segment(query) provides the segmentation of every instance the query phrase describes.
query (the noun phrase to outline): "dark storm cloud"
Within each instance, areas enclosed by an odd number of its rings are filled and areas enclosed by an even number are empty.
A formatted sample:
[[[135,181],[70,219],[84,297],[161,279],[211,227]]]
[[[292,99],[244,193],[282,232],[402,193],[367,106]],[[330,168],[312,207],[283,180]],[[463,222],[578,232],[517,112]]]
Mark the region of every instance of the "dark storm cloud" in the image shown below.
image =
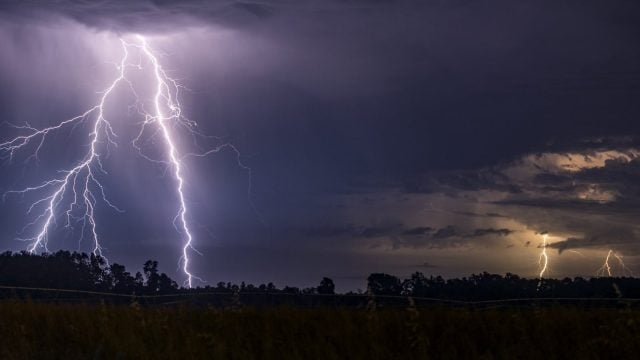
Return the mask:
[[[326,238],[347,237],[370,238],[385,236],[389,236],[396,233],[402,228],[402,224],[394,224],[382,226],[360,226],[352,225],[338,226],[338,227],[328,224],[324,226],[312,227],[308,227],[297,229],[282,229],[278,231],[284,233],[288,233],[292,236],[298,236],[303,235],[309,237]]]
[[[108,30],[116,32],[145,31],[171,32],[177,29],[210,25],[236,28],[254,24],[259,21],[281,16],[292,17],[325,17],[326,13],[366,13],[374,8],[394,9],[394,1],[375,1],[364,0],[346,1],[332,0],[315,2],[311,1],[279,0],[255,0],[251,1],[239,0],[129,0],[125,1],[115,0],[61,0],[57,1],[35,0],[7,0],[0,3],[0,11],[8,21],[28,21],[47,22],[58,19],[69,19],[98,30]],[[408,7],[419,5],[414,3]],[[412,1],[406,1],[409,5]]]
[[[273,270],[285,262],[305,269],[342,267],[336,274],[364,274],[391,263],[416,264],[426,257],[400,262],[392,254],[370,255],[366,267],[358,268],[362,254],[351,252],[357,241],[375,245],[385,241],[397,249],[446,249],[476,244],[500,247],[524,233],[514,223],[574,239],[565,246],[608,246],[620,228],[631,242],[640,196],[637,162],[610,158],[604,166],[576,170],[551,166],[535,157],[541,154],[583,157],[606,150],[623,151],[639,148],[640,88],[640,3],[629,1],[492,0],[410,1],[150,1],[40,1],[0,1],[1,32],[0,109],[11,121],[36,123],[43,115],[61,117],[86,105],[67,91],[94,74],[79,71],[71,83],[51,88],[36,80],[50,76],[57,85],[69,73],[57,63],[98,65],[102,59],[85,58],[73,34],[94,31],[168,33],[166,60],[193,91],[184,95],[190,118],[197,119],[208,134],[224,136],[236,143],[253,171],[252,198],[268,226],[260,223],[246,200],[246,176],[226,156],[193,164],[192,184],[200,185],[192,214],[201,226],[198,247],[222,252],[226,267],[219,268],[205,256],[196,260],[205,279],[243,271],[248,281],[256,273],[255,262]],[[150,232],[137,223],[158,221],[140,209],[130,209],[124,222],[109,221],[106,238],[137,244],[174,241],[168,225]],[[121,187],[142,189],[135,202],[156,197],[165,188],[150,186],[152,177],[130,178]],[[310,246],[330,248],[340,259],[326,257],[327,263],[294,260]],[[10,239],[22,216],[4,208],[0,217]],[[221,37],[214,30],[194,39],[190,28],[239,30]],[[126,246],[112,247],[114,259],[129,254]],[[22,181],[2,178],[0,187],[5,190]],[[111,189],[115,198],[128,199],[126,190]],[[160,255],[171,265],[175,248]],[[55,164],[43,163],[37,172],[52,170]],[[56,35],[55,30],[67,26],[70,32]],[[428,258],[440,264],[436,250]],[[288,251],[261,251],[279,246]],[[91,94],[97,89],[87,86],[81,90]],[[319,257],[305,253],[305,260]]]
[[[470,234],[465,235],[465,237],[481,237],[489,235],[506,236],[507,236],[513,233],[515,231],[508,229],[504,228],[496,229],[490,228],[486,228],[484,229],[476,229]]]
[[[611,203],[605,203],[593,200],[587,200],[546,197],[544,198],[533,198],[506,200],[495,202],[495,204],[502,205],[514,205],[526,207],[533,207],[571,211],[579,211],[589,213],[605,214],[622,213],[626,213],[637,210],[637,204]]]
[[[391,232],[396,230],[399,226],[390,226],[388,227],[370,227],[362,229],[362,231],[358,235],[363,237],[366,238],[371,238],[383,236],[387,235]]]
[[[549,186],[556,186],[566,185],[570,184],[572,180],[571,177],[565,175],[561,175],[545,173],[541,173],[536,175],[533,180],[534,183]]]
[[[75,1],[71,0],[55,1],[32,1],[11,0],[0,3],[0,11],[7,17],[20,17],[40,21],[49,21],[53,18],[59,17],[77,21],[90,27],[102,30],[125,31],[134,31],[139,29],[170,30],[180,27],[199,25],[203,23],[234,24],[267,17],[274,13],[278,6],[278,2],[238,1],[233,0],[213,1],[190,0],[180,1],[148,0],[139,0]]]
[[[570,147],[571,151],[535,153],[488,167],[474,170],[448,171],[445,175],[437,174],[423,182],[430,184],[429,197],[443,192],[451,201],[462,202],[475,209],[474,211],[449,211],[437,208],[438,212],[469,218],[469,220],[459,219],[459,225],[467,222],[514,221],[527,225],[528,231],[535,231],[536,238],[543,234],[555,237],[549,247],[563,252],[568,249],[617,250],[632,256],[640,254],[640,229],[637,225],[637,219],[640,215],[640,169],[637,148],[630,147],[627,141],[610,141],[608,146],[600,147],[605,141],[583,142],[593,147]],[[433,231],[435,240],[445,241],[453,247],[463,244],[460,239],[487,234],[496,236],[513,234],[511,229],[499,227],[478,228],[473,232],[463,233],[458,226],[451,225]],[[415,243],[401,239],[402,246]],[[523,242],[526,248],[532,241],[525,238]],[[573,234],[562,240],[555,240],[568,234]],[[481,210],[496,208],[499,212]],[[509,243],[506,248],[513,248],[514,243]]]
[[[467,211],[452,211],[453,214],[464,216],[473,217],[478,217],[499,218],[504,218],[507,216],[498,213],[490,212],[482,213],[478,213]]]
[[[577,174],[576,178],[582,181],[600,184],[618,192],[622,197],[621,201],[640,203],[640,159],[636,159],[630,162],[617,159],[607,161],[604,167],[600,168],[586,170]]]
[[[607,229],[607,230],[598,234],[591,235],[585,238],[569,238],[565,240],[556,242],[548,245],[549,248],[556,249],[561,253],[566,250],[572,249],[599,248],[610,248],[626,250],[633,249],[637,252],[639,237],[628,229]]]
[[[435,228],[428,226],[408,227],[402,224],[392,224],[384,226],[359,226],[353,225],[338,227],[325,226],[300,229],[283,229],[278,232],[294,238],[302,235],[314,238],[334,238],[367,239],[381,238],[391,240],[396,248],[402,247],[406,243],[413,247],[435,247],[439,248],[456,247],[473,243],[473,239],[487,237],[507,237],[516,231],[505,228],[487,228],[463,229],[453,225],[449,225],[441,228]]]
[[[435,231],[435,229],[430,227],[417,227],[413,228],[410,228],[403,231],[403,235],[413,236],[422,235],[426,235]]]
[[[432,236],[433,239],[446,239],[455,237],[462,238],[475,238],[489,236],[493,236],[504,237],[510,235],[516,231],[504,228],[480,228],[469,231],[462,230],[453,226],[448,226],[437,230]]]
[[[638,159],[614,158],[605,161],[603,165],[565,173],[561,176],[535,175],[526,195],[518,197],[508,196],[503,200],[495,202],[513,217],[535,229],[549,229],[548,234],[576,234],[565,239],[551,243],[548,248],[557,249],[560,253],[569,249],[616,249],[630,255],[640,255],[640,229],[637,225],[637,219],[640,215],[640,201],[638,195],[640,193]],[[549,192],[547,186],[537,187],[540,183],[555,184],[558,192]]]
[[[461,235],[459,231],[456,227],[452,226],[446,226],[448,227],[441,228],[436,231],[435,232],[432,236],[433,239],[438,240],[448,239],[450,238],[462,236]]]
[[[5,1],[0,5],[6,18],[16,19],[17,14],[38,14],[44,22],[52,16],[68,18],[99,29],[142,30],[163,27],[175,32],[185,25],[238,27],[248,24],[247,33],[278,43],[289,58],[284,71],[273,72],[265,82],[277,81],[291,87],[292,95],[274,87],[272,103],[286,98],[307,108],[322,108],[323,136],[332,140],[329,152],[319,143],[312,143],[304,153],[308,162],[322,168],[322,190],[349,192],[361,191],[360,180],[376,184],[405,183],[411,191],[430,192],[433,188],[416,178],[437,168],[476,168],[540,149],[585,148],[593,144],[610,145],[612,136],[636,138],[634,97],[638,92],[634,85],[640,77],[633,15],[640,7],[632,2],[615,1],[607,5],[599,1],[484,1],[337,1],[315,2],[285,1],[132,1]],[[283,117],[267,134],[285,129],[283,137],[303,139],[292,141],[294,147],[311,140],[286,120],[311,116],[294,112]],[[492,180],[467,176],[462,179],[444,177],[440,180],[470,190]],[[308,89],[347,96],[344,102],[330,102],[313,94],[306,98],[300,95]],[[239,94],[253,102],[262,93]],[[273,145],[268,136],[255,147]],[[266,110],[273,113],[286,111],[281,108]],[[517,186],[506,190],[518,192]]]
[[[615,214],[640,213],[640,159],[636,158],[631,160],[620,158],[613,158],[605,161],[603,166],[599,167],[587,168],[577,171],[560,174],[540,173],[534,176],[528,188],[533,191],[525,197],[512,197],[495,203],[504,204],[565,209],[569,210]],[[586,192],[595,188],[599,191],[607,191],[615,194],[616,199],[600,199],[578,198],[577,193]],[[561,196],[549,196],[549,192],[562,192]]]
[[[498,170],[489,168],[491,169],[486,169],[470,171],[459,171],[438,176],[437,181],[442,186],[450,187],[457,190],[463,191],[494,190],[517,194],[523,190],[518,185],[511,182],[509,178]]]
[[[502,174],[497,168],[483,168],[485,169],[462,170],[438,172],[428,177],[418,177],[415,179],[410,179],[401,186],[404,192],[416,194],[421,193],[425,194],[441,192],[446,192],[454,197],[457,193],[467,191],[490,190],[503,191],[516,194],[521,192],[522,190],[518,185],[511,182],[506,175]]]
[[[393,249],[408,248],[418,249],[422,248],[433,249],[441,249],[465,247],[470,247],[479,245],[484,246],[501,243],[500,238],[507,237],[515,232],[514,230],[503,228],[462,229],[452,225],[438,229],[434,229],[426,233],[419,234],[416,230],[420,228],[406,230],[403,234],[405,236],[396,235],[389,238]]]

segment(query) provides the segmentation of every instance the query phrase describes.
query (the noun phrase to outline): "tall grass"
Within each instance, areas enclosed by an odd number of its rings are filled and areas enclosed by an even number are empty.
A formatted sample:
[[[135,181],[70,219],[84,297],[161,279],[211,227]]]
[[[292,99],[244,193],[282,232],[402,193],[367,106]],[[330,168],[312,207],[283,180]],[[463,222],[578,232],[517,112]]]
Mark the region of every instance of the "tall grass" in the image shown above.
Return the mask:
[[[640,354],[640,311],[608,308],[588,309],[573,307],[482,309],[440,307],[399,309],[310,309],[278,308],[256,309],[239,308],[233,309],[182,307],[154,307],[95,305],[49,304],[17,301],[0,302],[0,359],[322,359],[457,359],[464,358],[505,359],[601,359],[606,358],[631,359]]]

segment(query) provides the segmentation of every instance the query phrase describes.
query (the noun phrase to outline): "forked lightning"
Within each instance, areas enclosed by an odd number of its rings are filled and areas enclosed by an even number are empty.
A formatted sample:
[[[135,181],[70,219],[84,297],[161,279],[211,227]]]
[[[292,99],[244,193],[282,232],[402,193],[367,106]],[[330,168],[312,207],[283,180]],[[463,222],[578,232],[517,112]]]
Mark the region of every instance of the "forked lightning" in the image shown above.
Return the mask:
[[[625,265],[622,255],[618,253],[611,249],[607,253],[605,260],[602,266],[597,270],[596,275],[600,277],[606,276],[609,277],[613,276],[612,266],[610,262],[612,255],[617,261],[622,275],[633,275],[632,271]]]
[[[40,211],[24,228],[23,232],[33,231],[34,235],[19,239],[29,243],[26,249],[32,253],[43,250],[47,251],[50,234],[59,217],[65,219],[65,228],[73,228],[75,224],[81,223],[80,240],[90,237],[94,254],[104,258],[96,222],[95,209],[99,201],[116,211],[122,211],[108,200],[105,190],[99,179],[100,175],[107,175],[107,171],[103,168],[102,159],[108,155],[110,146],[117,146],[115,133],[105,111],[107,99],[124,83],[135,97],[137,110],[144,116],[144,121],[133,145],[144,158],[161,163],[171,170],[179,203],[174,225],[182,239],[181,268],[186,277],[185,284],[192,288],[194,276],[190,270],[190,253],[193,249],[194,236],[188,222],[188,206],[185,195],[184,157],[190,155],[202,156],[226,149],[234,151],[240,167],[250,173],[250,169],[241,163],[238,150],[232,144],[223,144],[202,154],[179,154],[177,135],[173,131],[177,124],[197,136],[196,123],[184,117],[178,97],[180,85],[168,75],[161,65],[157,55],[143,36],[137,35],[132,43],[120,38],[123,54],[117,66],[117,76],[102,93],[97,104],[78,116],[67,119],[52,126],[40,129],[27,125],[22,126],[10,125],[25,133],[0,144],[0,152],[6,160],[12,161],[17,152],[33,150],[28,159],[37,159],[49,134],[63,128],[75,126],[84,122],[92,122],[88,151],[74,166],[58,171],[60,176],[26,188],[5,193],[5,197],[12,194],[45,193],[28,207],[28,214]],[[128,69],[144,70],[144,65],[149,65],[154,91],[151,111],[146,111],[133,83],[127,76]],[[165,159],[154,159],[143,153],[139,143],[143,134],[150,127],[161,136],[165,154]],[[134,54],[137,61],[133,61]]]

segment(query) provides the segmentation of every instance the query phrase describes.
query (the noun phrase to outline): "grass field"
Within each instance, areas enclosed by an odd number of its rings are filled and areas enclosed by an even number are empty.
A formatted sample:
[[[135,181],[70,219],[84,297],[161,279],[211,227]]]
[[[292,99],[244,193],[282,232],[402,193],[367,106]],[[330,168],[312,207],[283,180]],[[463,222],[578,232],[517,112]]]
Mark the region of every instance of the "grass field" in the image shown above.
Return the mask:
[[[0,301],[0,359],[322,359],[451,359],[468,358],[497,359],[633,359],[640,353],[640,311],[627,309],[562,307],[483,309],[436,307],[417,309],[305,309],[283,308],[253,309],[223,309],[215,308],[48,304],[19,301]]]

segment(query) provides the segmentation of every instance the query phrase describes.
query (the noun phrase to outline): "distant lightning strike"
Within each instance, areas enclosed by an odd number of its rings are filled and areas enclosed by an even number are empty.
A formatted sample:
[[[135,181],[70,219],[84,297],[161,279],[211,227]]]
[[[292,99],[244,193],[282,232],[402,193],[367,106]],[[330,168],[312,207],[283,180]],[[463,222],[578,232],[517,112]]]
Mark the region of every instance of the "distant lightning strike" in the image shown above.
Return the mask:
[[[76,126],[94,116],[95,121],[89,134],[90,142],[89,150],[82,159],[73,167],[60,171],[61,177],[47,180],[38,185],[5,193],[4,197],[10,194],[24,195],[28,193],[45,191],[49,193],[30,204],[28,215],[37,208],[43,208],[40,214],[31,222],[24,227],[23,232],[32,227],[37,228],[36,235],[21,240],[29,242],[28,251],[34,253],[41,249],[46,252],[51,228],[56,222],[56,215],[66,196],[70,197],[63,212],[66,221],[65,228],[73,228],[73,220],[82,224],[80,242],[88,232],[93,245],[93,254],[104,258],[98,234],[95,209],[99,200],[116,211],[122,211],[107,199],[104,188],[98,179],[98,173],[106,175],[101,159],[109,155],[109,145],[117,146],[116,137],[111,124],[105,115],[105,104],[109,97],[122,82],[126,83],[136,98],[137,109],[145,118],[139,133],[132,144],[145,159],[164,164],[172,171],[179,203],[174,225],[183,238],[181,261],[181,267],[186,277],[186,284],[192,288],[194,276],[189,269],[190,262],[189,251],[193,250],[193,234],[189,226],[187,215],[188,209],[184,191],[185,183],[182,160],[187,155],[203,156],[226,149],[230,149],[235,152],[239,166],[250,173],[250,169],[241,163],[238,150],[232,144],[224,144],[202,154],[187,154],[181,157],[178,152],[176,136],[171,132],[171,125],[176,124],[181,125],[194,135],[201,135],[194,130],[196,123],[183,117],[178,95],[180,85],[165,72],[157,57],[145,38],[138,35],[134,44],[121,39],[123,54],[117,66],[118,75],[103,92],[97,104],[78,116],[62,121],[55,125],[41,129],[37,129],[27,124],[23,126],[12,126],[27,133],[0,144],[0,151],[10,162],[18,151],[25,150],[32,143],[37,144],[35,149],[28,159],[37,159],[47,137],[50,133],[71,125]],[[155,90],[153,100],[153,113],[147,112],[138,97],[133,84],[126,76],[128,68],[142,69],[142,57],[151,65]],[[156,160],[144,154],[138,143],[148,126],[157,125],[157,131],[161,134],[166,152],[167,160]],[[131,47],[137,49],[140,57],[139,63],[135,64],[129,61]],[[84,210],[77,216],[77,210]]]
[[[539,278],[541,281],[548,268],[548,256],[547,252],[548,240],[548,234],[544,233],[546,234],[543,234],[543,240],[542,249],[539,258],[539,268],[540,266]]]
[[[596,271],[596,275],[600,277],[606,276],[609,277],[613,276],[613,267],[610,262],[612,257],[616,259],[623,275],[632,275],[633,273],[625,264],[622,255],[611,249],[608,251],[602,266]],[[548,234],[544,233],[543,236],[543,242],[541,246],[542,249],[540,253],[538,262],[539,266],[539,275],[538,275],[540,282],[539,287],[544,276],[548,270],[548,265],[549,259],[547,249],[549,245],[548,240]],[[574,250],[567,250],[583,256],[585,256],[581,253]]]
[[[610,277],[612,276],[612,266],[610,262],[612,256],[617,260],[620,268],[622,272],[622,275],[632,274],[631,270],[626,266],[623,260],[623,256],[611,249],[607,253],[603,265],[597,270],[596,275],[601,277],[605,276]]]
[[[612,255],[612,250],[609,250],[607,254],[604,262],[602,267],[597,271],[597,275],[600,276],[604,276],[605,274],[610,277],[612,275],[611,272],[611,267],[609,263],[611,255]]]

